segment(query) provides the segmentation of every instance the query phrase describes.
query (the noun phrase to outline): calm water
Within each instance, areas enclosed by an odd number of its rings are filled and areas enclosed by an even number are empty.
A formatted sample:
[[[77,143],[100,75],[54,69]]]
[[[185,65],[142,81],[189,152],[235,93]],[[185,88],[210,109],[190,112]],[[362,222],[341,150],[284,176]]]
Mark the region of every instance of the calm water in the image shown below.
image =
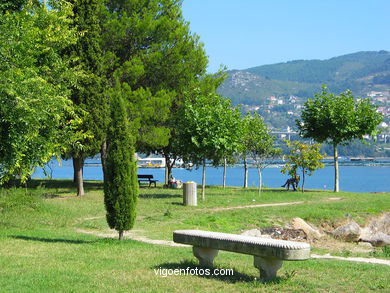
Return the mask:
[[[340,191],[363,192],[390,192],[390,166],[340,166]],[[334,169],[332,165],[318,170],[310,177],[306,176],[305,188],[326,189],[333,190]],[[60,167],[58,161],[53,161],[49,163],[50,168],[45,169],[52,172],[52,178],[57,179],[69,179],[73,178],[73,174],[72,161],[62,161]],[[279,168],[266,168],[263,172],[263,184],[267,187],[279,187],[284,183],[288,176],[281,173]],[[172,170],[174,177],[183,181],[194,181],[201,184],[201,169],[189,171],[185,169],[177,168]],[[240,167],[229,167],[227,170],[227,185],[232,186],[243,186],[244,170]],[[103,178],[101,166],[94,161],[89,161],[84,168],[84,178],[87,180],[102,180]],[[222,185],[223,175],[223,168],[216,168],[208,167],[206,171],[206,185]],[[164,168],[138,168],[138,174],[151,174],[160,182],[164,182]],[[256,169],[249,168],[249,186],[258,186],[258,174]],[[32,178],[46,178],[41,168],[37,169]]]

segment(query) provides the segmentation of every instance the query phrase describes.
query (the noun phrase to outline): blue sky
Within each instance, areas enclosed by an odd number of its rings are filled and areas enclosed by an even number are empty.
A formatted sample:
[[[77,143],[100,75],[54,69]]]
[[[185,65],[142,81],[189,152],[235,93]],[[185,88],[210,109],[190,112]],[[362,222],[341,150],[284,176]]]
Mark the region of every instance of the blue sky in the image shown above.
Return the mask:
[[[191,31],[199,35],[209,57],[209,72],[216,72],[222,63],[230,69],[243,69],[256,66],[300,59],[326,59],[341,55],[360,51],[383,50],[390,51],[390,0],[184,0],[182,6],[184,18],[190,22]]]

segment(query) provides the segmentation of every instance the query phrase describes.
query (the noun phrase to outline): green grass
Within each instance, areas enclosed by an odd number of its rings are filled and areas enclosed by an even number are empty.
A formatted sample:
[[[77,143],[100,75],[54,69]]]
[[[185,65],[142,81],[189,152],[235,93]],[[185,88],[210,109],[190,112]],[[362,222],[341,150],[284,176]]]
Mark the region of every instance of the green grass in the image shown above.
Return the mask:
[[[86,197],[76,198],[74,189],[69,181],[33,181],[30,188],[0,189],[0,292],[196,292],[200,291],[215,292],[245,292],[389,292],[389,266],[328,260],[312,260],[297,262],[285,262],[276,281],[264,284],[257,281],[259,271],[253,267],[253,257],[222,251],[216,259],[216,266],[220,268],[234,268],[234,276],[221,277],[179,276],[162,277],[155,274],[155,270],[197,268],[197,264],[190,248],[159,246],[131,240],[120,241],[77,232],[80,229],[109,233],[106,222],[101,182],[86,182]],[[134,233],[154,239],[172,240],[172,231],[179,229],[201,229],[237,233],[254,227],[283,226],[295,217],[301,217],[317,226],[323,223],[334,225],[345,220],[346,212],[362,225],[369,218],[390,210],[390,194],[373,194],[335,193],[322,191],[298,192],[287,192],[279,190],[265,190],[259,195],[256,189],[227,188],[211,187],[206,190],[206,202],[198,202],[198,207],[183,207],[181,191],[158,188],[141,188]],[[298,205],[227,210],[214,210],[218,208],[297,201],[305,202]],[[388,248],[381,248],[359,256],[390,259]],[[349,256],[357,254],[343,249],[339,250],[339,255]],[[313,248],[316,253],[329,252],[324,248]],[[342,197],[337,201],[327,201],[331,197]]]

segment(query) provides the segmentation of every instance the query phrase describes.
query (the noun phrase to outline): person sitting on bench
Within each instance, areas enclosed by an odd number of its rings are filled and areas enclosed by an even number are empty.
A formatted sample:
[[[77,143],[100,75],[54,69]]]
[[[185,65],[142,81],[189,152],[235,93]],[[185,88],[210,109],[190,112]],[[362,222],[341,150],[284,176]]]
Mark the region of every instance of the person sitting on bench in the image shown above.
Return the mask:
[[[286,187],[287,191],[288,189],[289,191],[290,185],[292,186],[294,191],[296,191],[297,190],[300,179],[300,176],[296,174],[294,176],[286,180],[285,184],[280,187]]]

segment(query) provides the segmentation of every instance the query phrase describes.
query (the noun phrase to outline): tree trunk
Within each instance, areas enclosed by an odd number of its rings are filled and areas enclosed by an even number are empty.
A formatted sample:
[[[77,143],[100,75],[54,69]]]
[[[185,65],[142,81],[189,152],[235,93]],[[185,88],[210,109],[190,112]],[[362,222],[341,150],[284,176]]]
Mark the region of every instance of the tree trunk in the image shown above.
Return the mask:
[[[76,182],[75,181],[77,188],[77,196],[84,196],[83,176],[83,171],[84,159],[81,157],[73,157],[73,165]]]
[[[224,164],[223,179],[223,188],[227,187],[226,186],[226,180],[227,164],[227,160],[228,159],[224,158]]]
[[[107,155],[107,142],[108,141],[104,140],[101,146],[101,160],[103,175],[104,181],[105,179],[105,174],[106,174],[105,170]]]
[[[172,176],[172,170],[176,159],[172,160],[172,162],[171,163],[171,159],[169,155],[165,155],[164,153],[165,162],[166,160],[165,175],[165,183],[168,187],[169,181],[169,180]]]
[[[338,158],[338,154],[337,145],[335,144],[333,145],[334,151],[334,166],[335,170],[334,185],[334,192],[339,192],[339,169]]]
[[[124,231],[120,230],[119,233],[119,238],[117,239],[122,240],[123,238]]]
[[[205,193],[206,177],[206,161],[204,158],[203,162],[202,177],[202,197],[201,195],[202,200],[205,200]]]
[[[305,178],[305,169],[302,169],[302,194],[304,192],[304,188]]]
[[[259,181],[259,195],[261,194],[262,186],[262,169],[260,168],[256,168],[258,169]]]
[[[165,169],[165,175],[164,182],[165,180],[165,185],[168,186],[169,182],[169,170],[168,170],[169,168],[167,163],[166,162]]]
[[[248,186],[248,169],[247,160],[248,159],[244,158],[244,188],[247,188]]]
[[[167,182],[169,182],[169,178],[173,177],[172,176],[172,174],[173,164],[168,164],[167,168],[166,172],[167,171],[168,180]],[[165,183],[167,184],[169,183]]]
[[[164,153],[165,163],[165,185],[168,186],[169,182],[170,175],[169,168],[169,156]]]

